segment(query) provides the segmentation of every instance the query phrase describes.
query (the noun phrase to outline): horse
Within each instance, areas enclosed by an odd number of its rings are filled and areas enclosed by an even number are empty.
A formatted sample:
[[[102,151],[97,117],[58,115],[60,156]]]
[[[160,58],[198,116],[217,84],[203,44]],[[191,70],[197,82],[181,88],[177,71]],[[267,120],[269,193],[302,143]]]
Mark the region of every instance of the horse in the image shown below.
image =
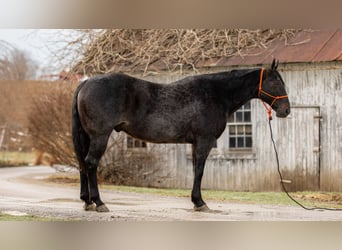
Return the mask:
[[[195,211],[205,211],[209,210],[201,195],[201,184],[205,163],[209,153],[224,130],[229,116],[251,99],[258,98],[269,105],[269,109],[273,109],[278,117],[286,117],[290,112],[290,105],[283,80],[277,69],[279,61],[273,60],[271,67],[267,69],[261,68],[235,70],[217,73],[195,75],[187,77],[169,84],[163,84],[155,83],[119,73],[110,73],[99,75],[81,82],[74,92],[72,108],[72,133],[74,148],[79,163],[80,179],[80,198],[84,203],[84,210],[95,210],[99,212],[108,212],[109,210],[100,198],[97,180],[97,168],[100,160],[105,151],[109,137],[113,131],[123,131],[135,138],[152,143],[185,143],[192,144],[192,155],[194,178],[191,196]]]

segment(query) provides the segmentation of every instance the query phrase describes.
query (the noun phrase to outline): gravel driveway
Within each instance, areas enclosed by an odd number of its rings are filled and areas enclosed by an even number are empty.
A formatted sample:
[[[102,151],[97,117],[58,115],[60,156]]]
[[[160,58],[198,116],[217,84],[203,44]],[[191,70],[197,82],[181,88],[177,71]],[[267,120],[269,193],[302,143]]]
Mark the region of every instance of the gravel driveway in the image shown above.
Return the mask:
[[[156,195],[130,193],[108,190],[100,190],[103,200],[111,211],[108,213],[86,212],[81,209],[83,205],[79,198],[79,188],[60,184],[50,184],[39,180],[47,177],[57,171],[54,168],[38,166],[31,166],[29,167],[22,167],[0,168],[0,212],[19,215],[25,214],[64,219],[77,219],[87,221],[336,221],[342,221],[342,212],[324,211],[307,211],[297,206],[282,206],[220,202],[207,201],[208,205],[212,210],[209,212],[193,212],[190,198],[184,198],[168,197]]]

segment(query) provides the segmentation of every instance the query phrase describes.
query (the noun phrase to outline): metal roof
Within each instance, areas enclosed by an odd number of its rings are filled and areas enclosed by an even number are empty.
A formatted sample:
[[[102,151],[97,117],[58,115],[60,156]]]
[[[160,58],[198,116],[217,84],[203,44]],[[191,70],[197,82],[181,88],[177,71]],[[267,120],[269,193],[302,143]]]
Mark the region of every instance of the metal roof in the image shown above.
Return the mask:
[[[338,61],[342,60],[342,29],[337,29],[335,30],[303,31],[300,32],[286,41],[278,39],[274,41],[266,48],[255,48],[241,51],[241,55],[237,56],[218,58],[205,61],[201,61],[196,64],[196,67],[230,66],[237,65],[246,65],[269,64],[275,58],[282,63],[299,62],[319,62]]]

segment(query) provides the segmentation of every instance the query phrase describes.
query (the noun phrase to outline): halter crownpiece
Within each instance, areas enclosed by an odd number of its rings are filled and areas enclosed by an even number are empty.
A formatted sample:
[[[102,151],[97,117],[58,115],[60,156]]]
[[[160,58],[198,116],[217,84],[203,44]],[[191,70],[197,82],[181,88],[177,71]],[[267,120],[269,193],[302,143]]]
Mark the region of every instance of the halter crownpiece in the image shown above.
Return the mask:
[[[288,98],[288,96],[287,95],[279,96],[274,96],[271,94],[267,92],[262,89],[263,82],[263,78],[264,68],[261,68],[260,77],[259,83],[258,96],[262,102],[267,112],[269,119],[272,120],[272,107],[276,101],[280,100],[278,99]],[[268,96],[272,98],[273,98],[272,104],[271,102],[269,109],[265,103],[261,98],[261,94],[267,95]]]

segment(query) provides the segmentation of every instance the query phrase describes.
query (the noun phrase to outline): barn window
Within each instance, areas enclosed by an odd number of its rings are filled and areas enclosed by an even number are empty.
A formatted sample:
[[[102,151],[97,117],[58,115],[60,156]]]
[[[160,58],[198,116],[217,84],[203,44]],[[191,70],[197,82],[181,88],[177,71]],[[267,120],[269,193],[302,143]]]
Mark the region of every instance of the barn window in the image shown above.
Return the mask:
[[[229,149],[247,149],[252,148],[252,134],[251,111],[251,104],[252,103],[248,102],[239,109],[233,114],[229,117],[228,121]]]
[[[136,139],[128,135],[127,136],[126,138],[127,148],[145,148],[147,147],[146,142]]]

